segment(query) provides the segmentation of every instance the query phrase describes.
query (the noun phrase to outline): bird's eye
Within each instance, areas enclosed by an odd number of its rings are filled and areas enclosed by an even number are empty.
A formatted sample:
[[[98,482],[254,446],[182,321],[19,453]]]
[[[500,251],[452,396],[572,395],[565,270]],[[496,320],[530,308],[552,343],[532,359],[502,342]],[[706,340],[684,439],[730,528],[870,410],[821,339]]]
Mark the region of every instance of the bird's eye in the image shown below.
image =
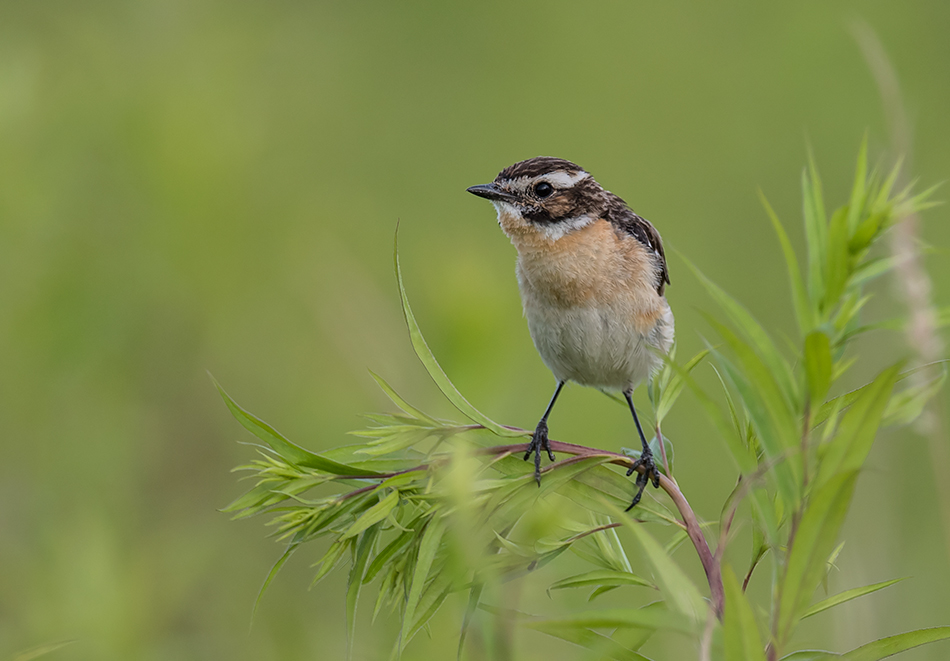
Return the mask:
[[[541,198],[545,198],[551,195],[555,191],[552,185],[546,182],[540,182],[534,187],[534,191],[537,196]]]

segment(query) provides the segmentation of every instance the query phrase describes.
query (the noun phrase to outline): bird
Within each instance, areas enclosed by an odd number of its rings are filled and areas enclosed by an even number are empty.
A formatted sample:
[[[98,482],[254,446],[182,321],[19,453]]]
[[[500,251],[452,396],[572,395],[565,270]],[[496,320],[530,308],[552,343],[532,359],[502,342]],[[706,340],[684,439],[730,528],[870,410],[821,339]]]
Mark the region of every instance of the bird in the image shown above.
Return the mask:
[[[636,386],[655,375],[674,342],[674,318],[664,292],[670,281],[661,235],[651,223],[634,212],[620,197],[604,189],[587,171],[569,160],[540,156],[515,163],[503,169],[491,183],[471,186],[466,191],[493,203],[498,223],[517,250],[516,274],[526,320],[534,346],[557,381],[556,389],[531,438],[524,459],[534,455],[535,478],[540,486],[541,450],[555,462],[548,440],[548,418],[565,384],[569,381],[609,392],[621,392],[626,400],[642,444],[641,454],[628,471],[626,476],[643,467],[635,482],[637,490],[628,511],[638,504],[648,482],[659,488],[660,476],[631,397]]]

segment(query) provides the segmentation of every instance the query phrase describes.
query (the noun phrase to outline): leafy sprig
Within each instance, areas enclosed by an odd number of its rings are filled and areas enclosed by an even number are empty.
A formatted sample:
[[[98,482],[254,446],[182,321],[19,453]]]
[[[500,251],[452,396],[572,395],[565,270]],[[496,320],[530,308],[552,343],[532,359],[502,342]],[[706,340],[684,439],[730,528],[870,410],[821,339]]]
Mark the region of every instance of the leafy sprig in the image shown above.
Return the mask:
[[[894,265],[873,253],[876,241],[905,214],[927,207],[929,192],[913,195],[910,188],[894,193],[897,168],[884,176],[868,171],[863,145],[848,204],[828,215],[817,170],[811,161],[802,176],[807,259],[801,267],[784,228],[763,197],[787,264],[800,339],[788,348],[776,341],[746,308],[689,264],[728,322],[706,315],[718,340],[681,366],[672,351],[648,391],[654,410],[654,447],[662,462],[661,485],[667,497],[653,496],[625,515],[634,487],[615,467],[630,467],[635,456],[553,441],[559,460],[545,467],[540,490],[532,480],[532,467],[520,460],[530,431],[497,423],[473,406],[450,381],[425,342],[406,295],[396,250],[394,260],[400,297],[413,348],[437,386],[467,422],[437,419],[411,405],[377,374],[373,378],[401,412],[369,415],[370,426],[353,434],[360,442],[318,454],[295,444],[238,405],[218,386],[232,414],[261,441],[258,458],[240,468],[251,473],[255,485],[225,509],[238,518],[268,513],[273,534],[287,546],[261,590],[301,545],[324,538],[329,545],[316,566],[314,584],[348,560],[346,600],[348,648],[352,650],[362,587],[374,582],[379,586],[372,617],[388,609],[403,621],[394,651],[398,655],[455,591],[470,593],[458,645],[461,658],[468,629],[485,614],[598,651],[606,659],[646,659],[639,649],[658,631],[696,637],[703,659],[879,659],[921,644],[950,637],[950,628],[926,629],[876,641],[842,656],[826,652],[787,652],[799,621],[894,584],[894,580],[851,589],[815,603],[814,597],[841,549],[838,538],[858,477],[880,426],[910,422],[943,383],[944,367],[928,381],[905,387],[901,363],[886,367],[867,385],[841,393],[840,378],[858,358],[847,351],[854,338],[879,326],[861,320],[869,283]],[[674,480],[672,446],[660,426],[686,387],[694,393],[735,462],[738,478],[717,522],[699,521]],[[615,589],[648,590],[661,599],[643,608],[592,610],[554,618],[527,614],[488,603],[499,585],[554,562],[568,549],[589,563],[589,570],[553,581],[548,591],[591,589],[590,600]],[[723,558],[743,501],[750,502],[752,562],[740,576]],[[685,541],[691,541],[707,576],[709,601],[670,556]],[[766,557],[772,561],[771,598],[766,608],[751,603],[745,591],[757,567]],[[723,408],[691,375],[704,358],[710,360],[722,389]],[[628,529],[648,567],[636,567],[617,532]],[[675,531],[663,546],[644,524],[666,526]],[[546,525],[532,525],[531,512],[547,512]],[[705,536],[718,529],[712,550]]]

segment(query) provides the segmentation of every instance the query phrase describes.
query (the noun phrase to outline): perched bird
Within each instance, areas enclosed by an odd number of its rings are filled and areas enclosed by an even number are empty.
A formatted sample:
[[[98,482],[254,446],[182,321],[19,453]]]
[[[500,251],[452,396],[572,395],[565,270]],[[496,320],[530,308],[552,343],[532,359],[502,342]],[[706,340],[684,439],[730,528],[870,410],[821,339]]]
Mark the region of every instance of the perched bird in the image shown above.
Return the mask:
[[[500,226],[518,251],[516,272],[524,310],[532,340],[541,357],[557,379],[557,387],[533,435],[524,460],[534,453],[536,479],[540,482],[541,450],[545,450],[553,462],[555,458],[549,447],[547,419],[566,381],[624,394],[642,441],[642,454],[628,473],[629,477],[640,465],[645,469],[636,479],[638,490],[628,510],[638,503],[649,480],[658,488],[659,475],[632,401],[633,388],[653,374],[663,361],[657,352],[667,352],[673,343],[674,319],[663,292],[670,282],[661,237],[651,223],[634,213],[621,198],[604,189],[583,169],[570,161],[549,157],[537,157],[516,163],[502,170],[492,183],[468,187],[468,192],[493,202]]]

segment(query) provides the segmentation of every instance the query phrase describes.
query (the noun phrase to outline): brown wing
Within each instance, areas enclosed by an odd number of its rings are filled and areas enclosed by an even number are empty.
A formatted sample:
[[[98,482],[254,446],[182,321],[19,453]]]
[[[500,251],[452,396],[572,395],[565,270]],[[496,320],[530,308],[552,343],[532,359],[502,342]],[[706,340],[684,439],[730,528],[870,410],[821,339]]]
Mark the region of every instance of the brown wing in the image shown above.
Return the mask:
[[[661,237],[659,233],[650,222],[634,213],[619,197],[611,194],[612,198],[608,206],[607,219],[620,231],[635,238],[649,250],[654,255],[657,265],[657,284],[656,288],[659,295],[663,295],[667,284],[670,284],[668,269]]]

